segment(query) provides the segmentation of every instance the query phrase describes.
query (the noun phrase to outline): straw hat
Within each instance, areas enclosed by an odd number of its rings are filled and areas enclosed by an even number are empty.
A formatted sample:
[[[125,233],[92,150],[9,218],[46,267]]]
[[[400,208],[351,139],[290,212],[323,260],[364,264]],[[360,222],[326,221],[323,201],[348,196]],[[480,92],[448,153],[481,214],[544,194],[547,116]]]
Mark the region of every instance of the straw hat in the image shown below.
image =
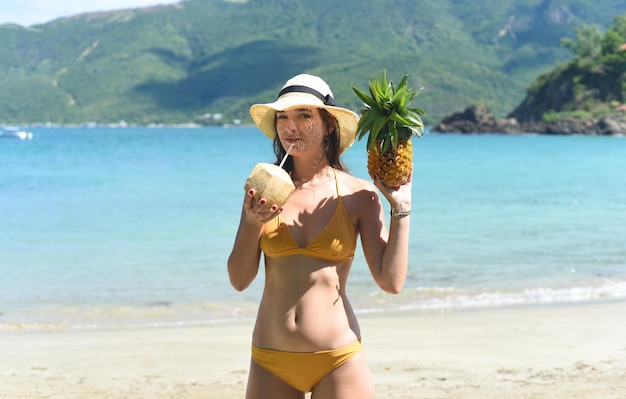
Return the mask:
[[[325,81],[316,76],[305,74],[300,74],[288,80],[282,88],[276,101],[272,103],[251,105],[250,113],[254,121],[264,134],[272,140],[276,137],[275,117],[276,111],[283,111],[292,108],[305,105],[325,109],[338,120],[340,139],[340,151],[342,152],[354,143],[358,124],[359,116],[352,111],[336,106],[332,91]]]

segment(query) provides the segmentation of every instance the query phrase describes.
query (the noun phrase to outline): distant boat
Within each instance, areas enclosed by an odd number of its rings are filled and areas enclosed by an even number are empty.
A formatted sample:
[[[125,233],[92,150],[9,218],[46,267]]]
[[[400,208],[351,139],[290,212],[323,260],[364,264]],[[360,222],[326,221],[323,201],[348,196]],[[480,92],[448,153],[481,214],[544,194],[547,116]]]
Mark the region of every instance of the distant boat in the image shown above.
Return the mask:
[[[0,131],[0,138],[14,138],[22,140],[29,140],[33,138],[33,133],[28,131],[13,127],[8,127]]]

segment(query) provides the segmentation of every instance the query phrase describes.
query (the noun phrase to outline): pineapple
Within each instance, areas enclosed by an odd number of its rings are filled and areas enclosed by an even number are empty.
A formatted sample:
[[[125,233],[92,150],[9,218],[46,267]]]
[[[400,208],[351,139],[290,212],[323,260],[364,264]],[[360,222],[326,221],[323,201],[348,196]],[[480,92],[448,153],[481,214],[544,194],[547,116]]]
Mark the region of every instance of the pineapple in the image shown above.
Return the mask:
[[[358,124],[357,137],[359,141],[369,132],[367,144],[368,158],[368,171],[370,175],[378,177],[386,187],[397,187],[407,182],[412,170],[412,136],[422,137],[423,129],[423,123],[421,117],[425,112],[419,108],[410,108],[411,101],[421,90],[409,90],[407,85],[408,75],[405,75],[398,85],[394,86],[393,82],[387,80],[386,71],[382,71],[368,83],[370,96],[352,85],[353,90],[364,103],[366,108],[361,110],[362,116]]]

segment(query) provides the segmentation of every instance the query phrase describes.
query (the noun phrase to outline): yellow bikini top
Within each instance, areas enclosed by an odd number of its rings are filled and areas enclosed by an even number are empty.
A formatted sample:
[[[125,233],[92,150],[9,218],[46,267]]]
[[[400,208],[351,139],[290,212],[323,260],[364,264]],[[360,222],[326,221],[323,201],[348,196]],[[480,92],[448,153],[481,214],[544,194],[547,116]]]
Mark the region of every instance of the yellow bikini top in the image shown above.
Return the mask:
[[[335,170],[335,176],[338,198],[337,206],[333,215],[329,222],[313,241],[303,248],[298,245],[280,214],[263,226],[260,242],[260,247],[267,257],[281,257],[295,255],[305,255],[320,259],[332,261],[343,261],[353,259],[356,248],[357,233],[345,208],[339,192],[339,187]]]

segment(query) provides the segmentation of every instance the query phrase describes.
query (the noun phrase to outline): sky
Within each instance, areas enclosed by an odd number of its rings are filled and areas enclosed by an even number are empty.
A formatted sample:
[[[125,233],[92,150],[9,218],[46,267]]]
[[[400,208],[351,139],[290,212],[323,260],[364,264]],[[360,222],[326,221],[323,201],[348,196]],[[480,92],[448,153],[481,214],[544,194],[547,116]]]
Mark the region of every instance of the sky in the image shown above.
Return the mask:
[[[15,23],[24,26],[29,26],[37,24],[49,22],[57,18],[71,16],[87,12],[106,11],[119,9],[138,8],[162,4],[174,4],[182,0],[0,0],[0,24],[7,23]]]

